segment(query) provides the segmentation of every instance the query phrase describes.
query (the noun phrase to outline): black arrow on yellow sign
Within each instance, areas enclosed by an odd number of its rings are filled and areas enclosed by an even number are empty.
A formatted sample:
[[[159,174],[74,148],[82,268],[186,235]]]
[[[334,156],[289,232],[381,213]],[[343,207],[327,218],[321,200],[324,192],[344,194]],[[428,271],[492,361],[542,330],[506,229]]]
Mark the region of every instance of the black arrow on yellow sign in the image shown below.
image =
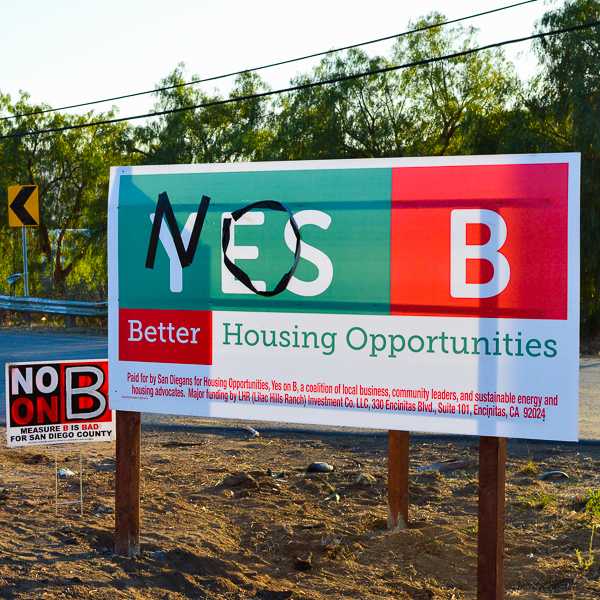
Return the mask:
[[[39,224],[32,214],[26,209],[25,205],[32,195],[37,193],[37,185],[25,185],[20,187],[15,197],[9,205],[9,209],[13,212],[15,217],[19,220],[21,225],[28,226],[35,226]],[[36,201],[36,207],[37,205],[37,199]]]

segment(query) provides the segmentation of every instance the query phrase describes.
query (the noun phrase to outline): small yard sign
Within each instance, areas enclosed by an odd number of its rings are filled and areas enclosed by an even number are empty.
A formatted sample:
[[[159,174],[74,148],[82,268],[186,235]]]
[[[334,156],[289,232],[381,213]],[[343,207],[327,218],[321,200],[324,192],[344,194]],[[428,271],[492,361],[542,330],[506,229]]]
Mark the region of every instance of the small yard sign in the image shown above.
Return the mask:
[[[107,360],[51,361],[6,364],[6,398],[7,442],[9,447],[52,444],[107,441],[114,440],[115,431],[113,415],[108,403],[108,375]]]

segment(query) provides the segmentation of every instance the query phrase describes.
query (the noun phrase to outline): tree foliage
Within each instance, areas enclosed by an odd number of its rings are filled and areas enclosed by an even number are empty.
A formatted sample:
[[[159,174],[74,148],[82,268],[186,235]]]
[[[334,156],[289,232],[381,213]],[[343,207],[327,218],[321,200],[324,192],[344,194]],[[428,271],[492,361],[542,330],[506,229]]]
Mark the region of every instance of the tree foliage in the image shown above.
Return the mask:
[[[83,257],[94,262],[93,255],[106,256],[106,198],[110,165],[127,163],[126,142],[129,134],[125,125],[112,125],[92,128],[71,129],[58,135],[44,135],[7,139],[0,144],[0,158],[3,176],[2,195],[6,195],[6,187],[11,184],[37,184],[41,199],[41,226],[27,233],[33,243],[30,265],[32,292],[43,295],[61,295],[65,293],[68,278],[74,293],[78,283],[86,295],[106,295],[106,268],[82,277],[87,270]],[[83,123],[93,118],[91,113],[77,116],[54,113],[48,113],[21,117],[15,120],[3,121],[0,131],[5,136],[25,131]],[[31,105],[23,94],[13,105],[8,97],[3,98],[3,111],[15,114],[32,112],[44,107]],[[2,238],[11,241],[12,258],[16,240],[2,219]],[[111,117],[109,113],[96,117]],[[16,269],[13,259],[10,269]]]
[[[146,164],[162,164],[236,161],[257,159],[269,135],[265,103],[259,99],[218,105],[193,111],[187,110],[166,114],[147,124],[137,128],[135,132],[136,148]],[[183,86],[159,92],[153,111],[176,110],[180,108],[224,100],[219,94],[208,94],[192,86]],[[243,73],[236,80],[230,96],[247,96],[266,90],[266,86],[257,75]],[[183,66],[179,65],[171,74],[160,82],[159,87],[178,86],[184,82]]]
[[[538,86],[539,93],[532,103],[533,111],[544,124],[548,136],[553,142],[556,149],[582,152],[581,211],[582,215],[581,240],[582,267],[581,272],[582,300],[582,324],[585,330],[596,331],[600,325],[600,96],[600,71],[598,67],[600,56],[600,28],[596,27],[573,32],[568,35],[543,38],[538,43],[537,50],[542,66],[542,72]],[[545,13],[540,25],[541,30],[567,27],[600,19],[600,3],[596,0],[580,0],[567,3],[559,9]]]

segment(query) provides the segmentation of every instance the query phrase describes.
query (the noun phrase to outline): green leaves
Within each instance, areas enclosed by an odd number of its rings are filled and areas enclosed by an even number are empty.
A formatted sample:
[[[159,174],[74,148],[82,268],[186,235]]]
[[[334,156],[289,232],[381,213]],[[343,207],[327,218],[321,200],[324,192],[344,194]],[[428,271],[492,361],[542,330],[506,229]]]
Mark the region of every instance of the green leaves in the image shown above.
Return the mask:
[[[98,296],[97,291],[106,289],[105,244],[107,187],[110,165],[130,163],[125,151],[129,134],[126,124],[115,124],[108,126],[69,130],[57,135],[47,135],[8,139],[0,141],[1,196],[6,195],[6,186],[12,183],[34,183],[39,185],[42,221],[41,226],[30,232],[30,267],[32,293],[45,296],[62,295],[69,292],[70,280],[74,280],[85,256],[89,258],[95,253],[102,258],[102,266],[88,282],[89,286],[84,296]],[[66,115],[58,112],[25,116],[0,122],[0,132],[7,135],[24,131],[86,122],[100,115]],[[15,114],[28,113],[45,107],[31,105],[24,93],[14,104],[5,96],[3,113]],[[0,229],[13,255],[18,240],[10,234],[3,218]],[[20,262],[9,264],[0,257],[0,273],[21,269]]]
[[[146,164],[197,163],[202,162],[224,162],[236,160],[260,160],[263,146],[269,138],[265,100],[257,99],[240,102],[214,106],[196,110],[171,113],[157,118],[149,124],[136,128],[134,136],[136,147],[143,156]],[[221,95],[205,93],[195,86],[186,86],[158,92],[154,110],[159,111],[197,105],[222,99]],[[254,94],[267,89],[259,76],[252,74],[244,74],[237,77],[230,95],[234,97]],[[183,65],[179,65],[169,76],[160,82],[159,87],[181,84],[185,82],[183,75]]]
[[[582,178],[581,189],[582,211],[582,263],[581,276],[582,310],[582,331],[595,332],[600,328],[600,297],[598,293],[600,284],[600,196],[600,73],[598,66],[600,59],[600,28],[594,27],[570,33],[566,35],[542,38],[535,44],[542,67],[542,72],[529,103],[532,114],[544,125],[546,139],[551,140],[551,149],[577,151],[582,153]],[[545,14],[538,27],[539,31],[570,26],[600,19],[600,2],[596,0],[577,0],[566,3],[559,8]]]

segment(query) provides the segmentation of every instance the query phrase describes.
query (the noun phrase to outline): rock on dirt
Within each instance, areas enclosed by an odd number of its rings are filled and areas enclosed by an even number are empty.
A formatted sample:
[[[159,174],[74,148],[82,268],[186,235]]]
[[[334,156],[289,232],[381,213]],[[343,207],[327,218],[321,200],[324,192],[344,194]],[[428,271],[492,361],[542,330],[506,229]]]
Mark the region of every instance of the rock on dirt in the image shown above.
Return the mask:
[[[570,479],[569,475],[563,471],[557,470],[553,470],[542,473],[539,478],[542,481],[561,481]]]
[[[257,489],[260,487],[258,481],[250,474],[244,471],[242,471],[230,475],[224,478],[222,482],[222,486],[229,487],[250,488]]]
[[[307,473],[330,473],[334,471],[334,467],[330,464],[325,462],[314,462],[309,464],[307,468]]]
[[[306,571],[311,570],[313,566],[312,561],[312,552],[307,555],[308,556],[302,557],[296,557],[294,563],[294,567],[298,570],[302,571]]]
[[[57,473],[59,478],[64,479],[73,477],[75,474],[73,471],[67,468],[60,468]]]
[[[353,482],[353,486],[366,487],[370,487],[376,484],[376,479],[374,476],[367,473],[362,472],[357,474],[357,475]]]
[[[466,469],[471,467],[473,463],[471,461],[463,460],[446,460],[448,461],[435,462],[428,465],[420,466],[416,468],[416,472],[433,472],[446,473],[458,470]]]
[[[332,502],[339,503],[341,498],[340,499],[340,495],[337,493],[333,493],[329,495],[324,499],[324,502]]]
[[[252,427],[247,425],[245,425],[244,427],[243,425],[243,430],[247,432],[251,438],[255,438],[260,437],[260,435],[259,431],[258,431]]]

